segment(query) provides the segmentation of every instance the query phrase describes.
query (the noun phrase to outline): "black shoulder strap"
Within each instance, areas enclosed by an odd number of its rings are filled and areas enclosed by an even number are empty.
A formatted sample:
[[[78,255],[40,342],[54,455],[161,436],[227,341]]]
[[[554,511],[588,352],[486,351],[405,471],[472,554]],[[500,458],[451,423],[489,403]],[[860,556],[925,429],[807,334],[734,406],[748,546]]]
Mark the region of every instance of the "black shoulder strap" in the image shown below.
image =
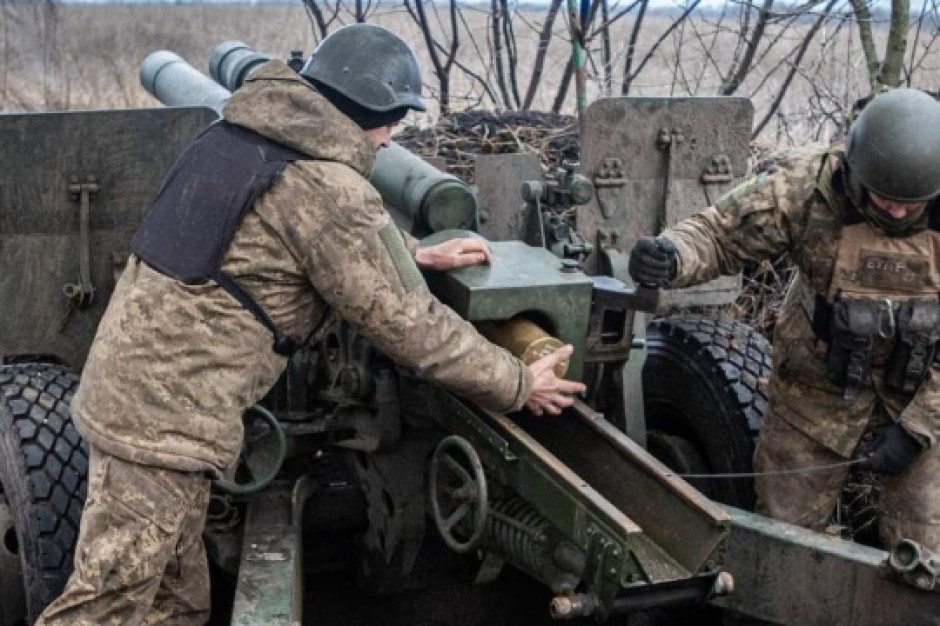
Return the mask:
[[[270,317],[264,310],[244,289],[236,280],[220,269],[213,277],[216,283],[231,295],[263,325],[273,334],[274,338],[273,348],[276,353],[289,357],[301,347],[301,343],[279,330]]]
[[[843,153],[841,153],[837,156],[839,169],[832,177],[831,181],[833,192],[842,200],[841,204],[843,209],[843,223],[846,225],[852,225],[864,222],[864,217],[859,211],[855,203],[858,200],[849,192],[847,179],[850,175],[848,163]]]

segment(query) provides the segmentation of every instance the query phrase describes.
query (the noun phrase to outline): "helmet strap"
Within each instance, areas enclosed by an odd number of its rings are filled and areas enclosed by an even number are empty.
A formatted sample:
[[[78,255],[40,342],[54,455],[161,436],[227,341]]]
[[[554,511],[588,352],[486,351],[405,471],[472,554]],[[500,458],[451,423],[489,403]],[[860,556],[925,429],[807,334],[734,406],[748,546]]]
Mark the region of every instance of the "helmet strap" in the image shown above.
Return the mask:
[[[918,211],[900,220],[893,219],[871,202],[869,195],[866,191],[864,201],[858,205],[859,211],[869,223],[891,237],[903,237],[925,229],[927,225],[927,203]]]
[[[903,237],[927,228],[926,216],[927,210],[926,206],[921,210],[909,215],[901,220],[893,219],[872,203],[870,194],[857,177],[853,175],[844,154],[840,160],[842,180],[842,185],[848,198],[867,222],[890,237]]]

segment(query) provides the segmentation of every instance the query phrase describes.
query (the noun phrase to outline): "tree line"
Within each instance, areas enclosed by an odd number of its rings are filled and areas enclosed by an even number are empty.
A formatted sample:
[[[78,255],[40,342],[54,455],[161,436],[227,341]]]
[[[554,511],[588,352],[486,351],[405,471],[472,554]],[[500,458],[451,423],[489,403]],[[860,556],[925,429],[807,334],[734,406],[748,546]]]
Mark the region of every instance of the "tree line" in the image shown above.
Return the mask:
[[[163,47],[189,54],[190,61],[201,68],[213,37],[241,38],[266,52],[286,55],[292,45],[308,51],[338,26],[355,22],[372,22],[390,27],[403,35],[423,58],[426,89],[437,113],[474,109],[571,113],[596,98],[611,96],[737,96],[750,98],[756,107],[754,134],[775,144],[826,141],[842,132],[854,102],[886,88],[905,85],[931,90],[940,88],[939,0],[892,0],[890,4],[868,0],[815,0],[794,4],[771,0],[734,1],[717,4],[703,0],[676,0],[670,5],[641,0],[511,0],[302,0],[271,9],[271,5],[218,7],[190,1],[179,7],[136,5],[132,8],[99,10],[63,4],[61,0],[0,0],[0,110],[42,110],[78,107],[140,106],[149,98],[137,87],[136,67],[144,53]]]
[[[402,0],[401,7],[420,32],[423,56],[430,61],[433,92],[443,113],[470,106],[523,111],[534,107],[536,94],[545,89],[553,93],[549,110],[561,112],[572,97],[578,75],[576,41],[584,56],[584,75],[593,97],[647,95],[643,82],[669,89],[666,95],[745,96],[754,99],[757,110],[755,137],[775,121],[778,135],[788,133],[787,124],[801,123],[818,128],[817,135],[829,134],[842,127],[854,101],[886,88],[904,85],[933,90],[940,75],[934,48],[940,32],[937,0],[924,0],[913,8],[909,0],[892,0],[889,7],[866,0],[819,0],[795,4],[764,0],[702,5],[702,0],[680,0],[666,13],[646,0],[586,0],[581,2],[554,0],[539,8],[501,0],[472,5],[453,0]],[[369,0],[302,0],[316,35],[321,38],[341,23],[370,21],[388,9],[388,4]],[[788,120],[783,102],[799,84],[801,106],[796,117]],[[468,14],[485,12],[486,29],[472,27]],[[562,65],[553,81],[546,80],[548,67]],[[523,58],[522,48],[536,50]]]

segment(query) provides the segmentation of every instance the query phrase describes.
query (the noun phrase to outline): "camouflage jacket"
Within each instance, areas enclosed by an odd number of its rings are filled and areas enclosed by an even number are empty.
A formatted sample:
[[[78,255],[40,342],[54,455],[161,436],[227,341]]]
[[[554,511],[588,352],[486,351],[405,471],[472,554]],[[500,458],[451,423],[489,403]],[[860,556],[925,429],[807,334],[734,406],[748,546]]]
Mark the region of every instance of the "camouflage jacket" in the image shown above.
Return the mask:
[[[421,376],[441,384],[492,411],[519,410],[532,387],[531,373],[519,360],[489,342],[429,293],[413,260],[414,240],[405,241],[385,210],[377,192],[367,181],[376,154],[368,137],[284,64],[276,61],[256,72],[227,104],[224,118],[313,157],[289,165],[275,185],[259,198],[238,229],[222,265],[268,313],[278,328],[294,337],[308,337],[332,311],[358,327],[382,351]],[[132,256],[119,282],[95,338],[73,406],[79,429],[91,443],[116,456],[142,463],[187,471],[223,472],[234,460],[242,437],[241,414],[269,390],[286,366],[286,359],[273,351],[271,333],[227,293],[213,283],[189,285],[171,279]]]
[[[911,236],[889,238],[866,223],[848,226],[845,218],[850,209],[857,215],[843,186],[837,153],[817,146],[779,156],[772,167],[751,177],[707,209],[663,232],[679,250],[678,272],[671,287],[686,287],[740,271],[745,263],[773,259],[786,252],[799,269],[797,279],[788,292],[774,333],[774,364],[770,390],[774,409],[811,437],[845,457],[851,454],[872,414],[871,394],[857,402],[842,399],[842,388],[829,380],[825,364],[826,344],[815,337],[811,322],[817,294],[830,300],[840,253],[849,228],[864,230],[868,240],[901,252],[908,249],[932,251],[925,262],[936,268],[940,253],[940,239],[935,231],[927,231],[927,217]],[[890,419],[900,419],[908,430],[930,444],[940,431],[940,371],[935,367],[913,395],[905,395],[884,389],[883,372],[876,361],[866,384],[881,400]],[[899,286],[888,287],[890,280],[883,280],[883,290],[869,290],[866,297],[914,297]]]

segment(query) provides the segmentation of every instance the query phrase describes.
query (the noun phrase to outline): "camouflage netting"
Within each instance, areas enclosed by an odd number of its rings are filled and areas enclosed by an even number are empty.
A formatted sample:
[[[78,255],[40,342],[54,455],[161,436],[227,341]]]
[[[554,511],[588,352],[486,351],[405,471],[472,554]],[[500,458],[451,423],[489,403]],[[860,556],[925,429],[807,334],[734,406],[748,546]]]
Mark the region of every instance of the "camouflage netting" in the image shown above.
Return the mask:
[[[464,111],[443,116],[435,127],[425,129],[409,128],[395,136],[396,142],[423,157],[443,157],[448,171],[473,185],[475,156],[479,154],[532,153],[540,156],[543,167],[559,164],[563,160],[577,160],[579,147],[576,120],[571,116],[535,111],[494,112],[489,111]]]

